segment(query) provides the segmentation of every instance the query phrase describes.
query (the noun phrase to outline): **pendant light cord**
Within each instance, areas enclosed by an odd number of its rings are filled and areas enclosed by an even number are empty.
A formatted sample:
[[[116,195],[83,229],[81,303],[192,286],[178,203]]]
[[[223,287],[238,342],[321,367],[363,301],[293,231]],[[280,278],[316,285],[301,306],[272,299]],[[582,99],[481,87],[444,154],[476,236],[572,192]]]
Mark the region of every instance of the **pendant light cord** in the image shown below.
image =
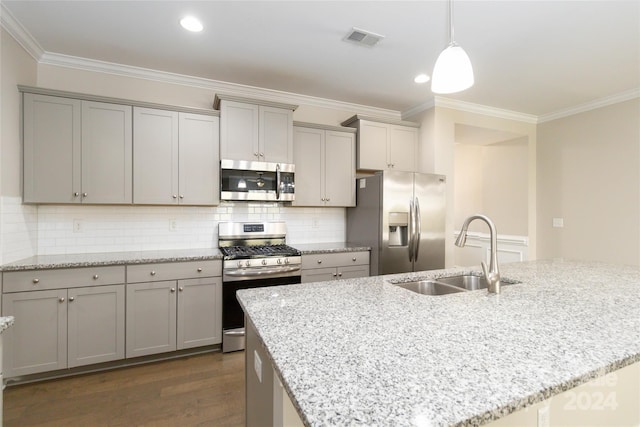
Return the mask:
[[[453,14],[453,0],[448,0],[449,6],[449,34],[450,36],[449,45],[452,45],[454,42],[454,35]]]

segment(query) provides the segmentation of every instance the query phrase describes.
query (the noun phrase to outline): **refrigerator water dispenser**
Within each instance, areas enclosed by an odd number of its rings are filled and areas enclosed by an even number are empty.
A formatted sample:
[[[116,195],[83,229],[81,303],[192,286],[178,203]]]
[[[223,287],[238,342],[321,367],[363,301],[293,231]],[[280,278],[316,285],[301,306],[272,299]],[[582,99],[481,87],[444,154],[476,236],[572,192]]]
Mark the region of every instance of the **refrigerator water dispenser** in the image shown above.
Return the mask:
[[[408,242],[408,223],[409,217],[407,212],[389,212],[389,235],[388,246],[407,246]]]

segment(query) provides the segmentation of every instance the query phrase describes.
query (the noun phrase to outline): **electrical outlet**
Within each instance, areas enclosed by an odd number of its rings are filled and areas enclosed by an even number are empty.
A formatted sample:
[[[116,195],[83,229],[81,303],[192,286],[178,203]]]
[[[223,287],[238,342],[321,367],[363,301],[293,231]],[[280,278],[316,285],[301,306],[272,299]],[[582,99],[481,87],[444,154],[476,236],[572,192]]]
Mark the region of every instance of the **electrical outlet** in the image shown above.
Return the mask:
[[[169,231],[177,231],[177,220],[175,219],[170,219],[169,222]]]
[[[552,225],[556,228],[563,228],[564,226],[564,222],[563,218],[553,218]]]
[[[540,427],[549,427],[550,425],[550,419],[549,406],[543,406],[538,409],[538,421],[537,426]]]
[[[73,219],[73,232],[75,233],[79,233],[83,232],[83,223],[81,219]]]
[[[262,363],[257,351],[254,350],[254,369],[258,378],[259,382],[262,383]]]

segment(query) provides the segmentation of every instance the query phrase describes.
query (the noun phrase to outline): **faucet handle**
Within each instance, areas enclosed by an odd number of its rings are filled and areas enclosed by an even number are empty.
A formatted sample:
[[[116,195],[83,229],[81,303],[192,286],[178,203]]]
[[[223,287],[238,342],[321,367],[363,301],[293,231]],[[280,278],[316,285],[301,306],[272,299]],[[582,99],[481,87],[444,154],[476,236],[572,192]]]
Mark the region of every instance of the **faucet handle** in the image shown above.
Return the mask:
[[[482,270],[486,280],[489,281],[489,274],[487,266],[485,262],[483,260],[481,263]]]

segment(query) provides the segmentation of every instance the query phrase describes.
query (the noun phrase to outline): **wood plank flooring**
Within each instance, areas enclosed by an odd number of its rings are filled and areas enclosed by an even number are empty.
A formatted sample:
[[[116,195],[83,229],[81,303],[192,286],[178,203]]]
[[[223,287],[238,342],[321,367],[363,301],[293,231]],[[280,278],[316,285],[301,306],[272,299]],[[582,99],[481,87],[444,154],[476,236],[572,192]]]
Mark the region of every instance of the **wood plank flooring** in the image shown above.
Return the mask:
[[[227,353],[215,352],[195,356],[61,379],[9,387],[4,390],[4,427],[77,426],[97,427],[106,426],[157,426],[178,427],[201,426],[245,426],[244,352]]]

